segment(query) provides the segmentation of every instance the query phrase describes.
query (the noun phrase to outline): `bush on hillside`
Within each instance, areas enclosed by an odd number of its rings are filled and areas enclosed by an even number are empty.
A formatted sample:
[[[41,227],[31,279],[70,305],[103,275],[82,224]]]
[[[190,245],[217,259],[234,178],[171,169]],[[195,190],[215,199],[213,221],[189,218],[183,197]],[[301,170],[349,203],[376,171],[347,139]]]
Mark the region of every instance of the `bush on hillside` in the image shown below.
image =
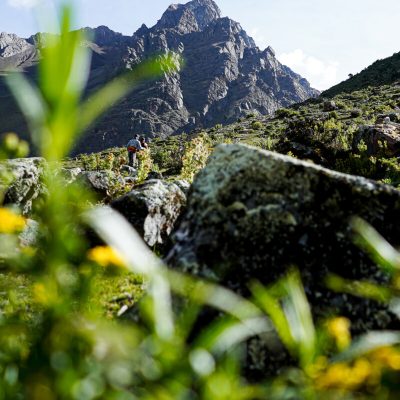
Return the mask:
[[[209,139],[206,134],[201,134],[186,144],[185,149],[184,155],[182,161],[181,178],[192,182],[195,175],[204,167],[209,156],[211,152],[210,144]]]

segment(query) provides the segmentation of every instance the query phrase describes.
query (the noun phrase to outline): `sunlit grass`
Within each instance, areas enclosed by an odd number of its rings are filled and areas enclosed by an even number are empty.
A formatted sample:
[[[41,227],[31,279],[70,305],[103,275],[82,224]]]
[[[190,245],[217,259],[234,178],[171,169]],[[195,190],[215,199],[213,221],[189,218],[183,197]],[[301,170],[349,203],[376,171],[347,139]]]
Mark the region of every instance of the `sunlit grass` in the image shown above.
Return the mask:
[[[99,272],[94,277],[92,283],[92,289],[87,301],[86,308],[87,312],[97,315],[98,317],[105,316],[112,319],[116,318],[121,310],[125,306],[132,307],[142,296],[144,292],[144,283],[142,277],[128,272],[115,275],[109,275]],[[7,314],[10,309],[10,301],[12,304],[12,312],[20,313],[25,321],[33,324],[38,316],[41,309],[39,305],[35,303],[32,291],[34,280],[30,277],[20,273],[2,272],[0,275],[0,314]]]

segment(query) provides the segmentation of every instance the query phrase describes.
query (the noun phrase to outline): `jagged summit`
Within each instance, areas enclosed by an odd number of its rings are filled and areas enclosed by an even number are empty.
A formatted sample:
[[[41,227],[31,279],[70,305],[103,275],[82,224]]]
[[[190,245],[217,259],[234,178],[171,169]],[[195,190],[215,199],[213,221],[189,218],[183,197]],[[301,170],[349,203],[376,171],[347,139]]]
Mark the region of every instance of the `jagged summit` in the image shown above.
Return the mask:
[[[170,5],[161,18],[155,26],[154,29],[176,29],[182,33],[187,33],[202,30],[211,22],[221,17],[221,12],[216,3],[212,0],[193,0],[185,4],[174,4]]]
[[[11,57],[17,54],[25,51],[31,49],[32,46],[24,39],[21,38],[14,34],[9,34],[5,32],[0,32],[0,57],[4,58]]]

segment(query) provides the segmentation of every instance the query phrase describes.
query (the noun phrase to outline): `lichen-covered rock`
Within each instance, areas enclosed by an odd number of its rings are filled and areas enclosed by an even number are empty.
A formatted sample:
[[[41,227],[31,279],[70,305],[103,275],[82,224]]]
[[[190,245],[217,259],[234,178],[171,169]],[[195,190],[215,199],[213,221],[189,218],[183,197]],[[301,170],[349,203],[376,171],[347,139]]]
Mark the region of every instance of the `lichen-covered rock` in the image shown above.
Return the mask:
[[[37,245],[39,233],[39,226],[38,222],[31,219],[27,219],[26,226],[19,236],[20,245],[23,247],[32,247]]]
[[[188,181],[181,179],[179,180],[175,180],[174,183],[187,195],[191,186],[191,185]]]
[[[70,184],[76,181],[76,180],[82,172],[83,172],[81,168],[77,167],[73,168],[63,168],[61,169],[61,173],[67,183]]]
[[[104,198],[110,197],[112,191],[116,185],[125,185],[125,182],[122,177],[118,175],[111,171],[83,171],[79,176],[79,180],[87,187],[91,189],[101,197]]]
[[[245,296],[249,295],[248,283],[257,279],[267,286],[282,277],[291,266],[297,266],[301,273],[307,295],[316,319],[332,314],[344,315],[351,319],[354,332],[398,326],[398,320],[388,309],[373,302],[329,291],[323,282],[328,273],[334,273],[351,280],[366,279],[378,281],[386,280],[384,274],[353,242],[349,221],[354,216],[362,217],[374,226],[391,242],[398,247],[400,243],[400,192],[390,187],[361,178],[338,173],[285,156],[241,145],[222,145],[216,149],[205,169],[199,173],[191,188],[186,211],[181,218],[180,225],[172,237],[174,244],[167,258],[168,265],[184,271],[217,281]]]
[[[126,195],[112,202],[111,206],[125,216],[127,220],[131,223],[142,236],[149,246],[159,245],[163,245],[172,231],[175,223],[180,215],[186,203],[186,196],[178,186],[173,183],[166,182],[159,180],[151,180],[136,188]]]
[[[45,160],[41,158],[25,158],[23,159],[18,159],[8,160],[0,165],[0,172],[3,174],[10,174],[13,178],[11,183],[6,190],[4,201],[4,204],[14,204],[20,207],[22,212],[26,216],[32,212],[33,203],[43,195],[46,191],[46,190],[42,182],[43,168]]]

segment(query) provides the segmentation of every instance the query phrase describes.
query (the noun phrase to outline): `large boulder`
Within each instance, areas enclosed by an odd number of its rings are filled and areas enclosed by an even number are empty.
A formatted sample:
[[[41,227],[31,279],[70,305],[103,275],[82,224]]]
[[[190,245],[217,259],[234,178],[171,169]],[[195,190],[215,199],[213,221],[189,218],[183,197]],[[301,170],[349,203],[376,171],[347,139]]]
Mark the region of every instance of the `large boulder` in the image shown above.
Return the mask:
[[[123,178],[119,175],[111,171],[83,171],[78,177],[80,182],[93,191],[99,196],[103,199],[110,198],[114,190],[119,186],[125,186],[125,182]]]
[[[152,247],[156,245],[163,246],[166,242],[174,227],[174,225],[186,204],[186,197],[182,190],[175,184],[159,180],[150,180],[118,199],[112,202],[111,206],[125,216],[128,221],[133,225],[142,236],[148,245]]]
[[[354,138],[353,145],[354,150],[357,150],[362,140],[367,147],[368,154],[373,155],[381,154],[387,157],[396,157],[400,155],[400,124],[390,122],[390,118],[388,117],[381,121],[381,119],[378,124],[369,126],[361,126]]]
[[[307,294],[316,318],[325,317],[331,313],[344,315],[351,319],[354,332],[398,326],[397,318],[385,307],[372,302],[343,294],[332,292],[325,287],[324,280],[328,273],[334,273],[351,280],[366,279],[381,281],[387,279],[379,268],[354,244],[349,221],[354,216],[362,217],[374,226],[394,245],[400,245],[400,192],[390,187],[361,178],[338,173],[289,157],[241,145],[222,145],[216,149],[205,169],[199,173],[191,188],[186,211],[181,218],[181,223],[172,238],[174,244],[166,260],[169,265],[189,273],[217,281],[245,296],[249,295],[248,283],[257,280],[267,286],[283,276],[290,267],[297,266],[302,276]]]
[[[338,107],[337,106],[335,102],[331,100],[325,100],[323,104],[323,111],[325,112],[329,112],[337,110]]]
[[[9,176],[11,180],[11,184],[9,185],[5,182],[0,182],[0,185],[3,185],[5,190],[4,204],[14,204],[20,207],[25,216],[29,215],[32,211],[33,204],[37,200],[46,192],[46,190],[42,181],[45,160],[41,158],[25,158],[23,159],[18,159],[8,160],[0,165],[0,177]]]

